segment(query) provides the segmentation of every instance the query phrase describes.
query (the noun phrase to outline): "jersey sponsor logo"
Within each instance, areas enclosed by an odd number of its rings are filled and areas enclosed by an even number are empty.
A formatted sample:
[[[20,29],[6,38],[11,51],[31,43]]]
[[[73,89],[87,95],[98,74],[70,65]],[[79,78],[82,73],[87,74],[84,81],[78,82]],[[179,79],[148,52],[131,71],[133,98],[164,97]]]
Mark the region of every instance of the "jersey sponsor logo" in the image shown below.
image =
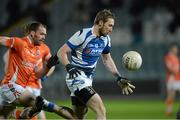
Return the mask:
[[[88,49],[84,50],[84,52],[88,54],[92,51],[90,49]]]
[[[38,57],[40,57],[40,50],[37,50],[38,51],[34,54]]]
[[[92,50],[91,50],[90,54],[93,55],[98,55],[102,53],[102,49],[94,49]]]
[[[31,56],[36,57],[40,57],[40,50],[34,51],[30,50],[27,48],[24,49],[25,53],[26,53]]]
[[[39,65],[40,63],[41,61],[42,63],[42,59],[38,59],[40,60],[37,60],[36,64],[33,63],[28,61],[22,61],[22,65],[26,67],[33,68],[33,69]]]
[[[97,56],[101,54],[103,50],[104,46],[104,44],[102,43],[98,44],[88,44],[86,50],[85,48],[84,53],[94,56]]]
[[[88,54],[92,56],[97,56],[101,54],[102,53],[102,49],[87,49],[83,51],[85,52],[84,53]]]
[[[26,67],[33,68],[35,68],[36,65],[31,62],[26,61],[22,61],[22,65]]]
[[[97,44],[95,44],[95,48],[98,48],[100,46]]]

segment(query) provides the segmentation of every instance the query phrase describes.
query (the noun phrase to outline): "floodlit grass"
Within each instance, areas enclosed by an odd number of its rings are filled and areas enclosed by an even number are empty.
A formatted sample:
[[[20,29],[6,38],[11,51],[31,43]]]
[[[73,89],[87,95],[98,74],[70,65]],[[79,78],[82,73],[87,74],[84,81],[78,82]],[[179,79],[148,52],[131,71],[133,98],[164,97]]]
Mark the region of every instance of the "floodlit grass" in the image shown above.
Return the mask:
[[[136,101],[132,100],[104,100],[105,105],[107,113],[107,119],[173,119],[177,118],[175,116],[176,112],[180,106],[179,107],[177,101],[174,105],[174,111],[172,116],[165,116],[165,105],[164,101],[159,101],[161,100],[156,101],[134,100]],[[53,113],[46,113],[48,119],[62,119],[62,118]],[[71,105],[70,101],[60,101],[59,100],[58,105],[64,105],[70,107]],[[90,109],[87,116],[87,119],[95,119],[95,115],[94,114]]]

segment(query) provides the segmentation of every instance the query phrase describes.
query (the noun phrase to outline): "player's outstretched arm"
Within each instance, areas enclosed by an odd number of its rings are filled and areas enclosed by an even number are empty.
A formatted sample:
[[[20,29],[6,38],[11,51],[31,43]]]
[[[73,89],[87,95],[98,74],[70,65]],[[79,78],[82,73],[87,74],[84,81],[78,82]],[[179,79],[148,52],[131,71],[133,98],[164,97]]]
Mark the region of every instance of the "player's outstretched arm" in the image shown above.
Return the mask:
[[[118,84],[121,88],[122,89],[122,93],[128,95],[132,93],[133,91],[134,88],[135,90],[135,86],[129,83],[131,82],[126,78],[122,77],[118,71],[116,66],[112,58],[110,53],[107,54],[102,54],[102,59],[104,64],[107,68],[116,78]]]
[[[119,73],[115,64],[112,58],[110,53],[106,54],[102,54],[102,59],[104,64],[109,71],[114,75],[119,74]]]

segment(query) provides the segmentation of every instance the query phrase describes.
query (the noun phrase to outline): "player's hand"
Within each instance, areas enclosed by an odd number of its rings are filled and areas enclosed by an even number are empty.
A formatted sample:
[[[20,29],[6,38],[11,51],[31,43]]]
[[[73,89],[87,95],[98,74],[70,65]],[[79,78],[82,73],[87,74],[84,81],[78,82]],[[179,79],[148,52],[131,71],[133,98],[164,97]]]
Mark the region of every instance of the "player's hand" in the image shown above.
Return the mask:
[[[48,61],[46,65],[49,69],[53,66],[57,65],[58,63],[59,65],[59,61],[57,55],[52,55]]]
[[[126,78],[119,76],[118,75],[117,82],[120,87],[121,87],[122,91],[122,93],[128,95],[132,93],[133,93],[133,89],[135,89],[135,86],[129,83],[131,82]]]
[[[81,75],[80,71],[73,65],[71,64],[67,64],[65,67],[67,72],[69,73],[69,79],[73,79],[79,75],[77,74]]]

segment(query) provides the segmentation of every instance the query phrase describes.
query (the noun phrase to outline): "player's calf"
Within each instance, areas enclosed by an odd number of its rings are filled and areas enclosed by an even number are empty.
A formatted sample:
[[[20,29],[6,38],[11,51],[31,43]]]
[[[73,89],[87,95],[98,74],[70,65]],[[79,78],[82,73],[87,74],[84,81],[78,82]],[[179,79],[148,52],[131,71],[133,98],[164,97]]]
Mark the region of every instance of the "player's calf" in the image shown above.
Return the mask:
[[[179,109],[176,114],[176,116],[177,120],[180,120],[180,109]]]
[[[59,106],[53,103],[46,100],[44,100],[44,103],[43,110],[50,112],[53,112],[62,117],[66,119],[76,119],[77,118],[75,114],[74,115],[74,111],[70,108],[63,106]]]
[[[63,106],[57,106],[56,104],[54,112],[59,115],[66,119],[76,119],[77,118],[73,110],[70,108]]]

